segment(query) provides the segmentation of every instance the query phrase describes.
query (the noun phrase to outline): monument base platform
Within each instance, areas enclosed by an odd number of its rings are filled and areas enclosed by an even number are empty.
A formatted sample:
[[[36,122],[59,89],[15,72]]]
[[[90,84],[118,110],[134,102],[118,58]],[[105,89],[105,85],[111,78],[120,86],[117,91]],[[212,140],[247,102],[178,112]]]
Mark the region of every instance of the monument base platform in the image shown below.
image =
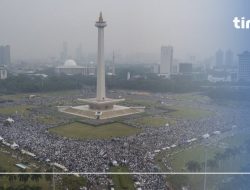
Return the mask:
[[[95,109],[91,109],[89,105],[82,105],[80,106],[73,106],[75,107],[69,106],[64,106],[58,107],[59,111],[65,113],[81,117],[93,119],[109,119],[117,117],[125,116],[133,114],[140,113],[144,112],[145,107],[128,107],[117,105],[113,105],[112,109],[102,110]]]
[[[95,98],[92,98],[88,99],[79,99],[77,100],[85,103],[88,105],[89,105],[89,109],[96,110],[106,110],[113,109],[113,106],[117,103],[124,101],[126,99],[114,99],[106,98],[102,100],[98,100]]]

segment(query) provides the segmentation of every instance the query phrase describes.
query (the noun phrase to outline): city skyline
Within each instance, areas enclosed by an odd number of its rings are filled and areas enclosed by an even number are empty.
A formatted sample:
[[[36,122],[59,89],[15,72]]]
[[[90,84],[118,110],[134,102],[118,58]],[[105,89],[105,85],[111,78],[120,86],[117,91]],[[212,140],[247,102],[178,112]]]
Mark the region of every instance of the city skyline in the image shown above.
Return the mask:
[[[112,190],[206,190],[210,189],[223,190],[250,190],[250,181],[247,174],[250,170],[250,108],[250,45],[248,41],[250,37],[250,23],[249,0],[239,0],[234,2],[226,0],[210,0],[206,1],[194,0],[135,0],[90,0],[52,0],[35,1],[31,0],[2,0],[0,4],[0,20],[1,24],[0,45],[0,190],[9,189],[63,190],[67,189],[82,190],[107,189]],[[235,23],[243,26],[234,26]]]
[[[119,53],[125,54],[131,54],[143,52],[159,55],[159,50],[162,45],[171,44],[175,49],[176,57],[186,57],[194,55],[198,57],[207,57],[213,55],[217,49],[231,49],[235,52],[240,52],[246,49],[248,45],[242,43],[242,39],[244,31],[240,32],[236,36],[233,27],[231,17],[237,14],[235,7],[228,7],[228,11],[221,13],[221,5],[229,3],[224,0],[219,2],[215,1],[201,2],[194,0],[188,2],[178,1],[172,2],[160,0],[153,2],[135,1],[118,2],[111,0],[105,3],[97,0],[89,2],[87,7],[85,2],[76,0],[74,3],[67,1],[55,1],[51,2],[45,1],[35,3],[29,0],[26,0],[21,2],[15,1],[15,7],[12,2],[5,1],[1,4],[0,13],[0,18],[2,25],[2,33],[0,37],[1,44],[9,44],[12,48],[13,59],[45,59],[49,57],[56,57],[60,55],[62,42],[66,41],[69,45],[69,54],[74,55],[75,48],[81,43],[83,53],[87,54],[95,52],[96,39],[93,36],[97,34],[93,29],[89,31],[85,28],[90,28],[94,18],[99,11],[102,11],[109,22],[108,34],[106,38],[106,45],[111,54],[114,49]],[[4,22],[6,17],[8,17],[8,22]],[[109,7],[109,3],[114,5]],[[214,14],[210,14],[212,10]]]

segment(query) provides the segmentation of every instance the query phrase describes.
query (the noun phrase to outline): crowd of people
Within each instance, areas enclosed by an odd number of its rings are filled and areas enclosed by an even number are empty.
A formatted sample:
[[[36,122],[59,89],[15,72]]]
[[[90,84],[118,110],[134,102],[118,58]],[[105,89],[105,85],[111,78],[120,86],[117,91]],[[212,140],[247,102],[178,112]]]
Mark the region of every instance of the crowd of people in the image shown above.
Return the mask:
[[[81,95],[65,95],[61,96],[47,96],[35,97],[30,99],[25,97],[12,102],[8,101],[0,103],[2,108],[25,104],[32,108],[26,115],[17,112],[8,116],[12,118],[15,122],[10,125],[3,125],[7,115],[0,114],[0,136],[9,142],[18,144],[20,148],[34,153],[39,160],[45,162],[47,161],[59,163],[66,167],[71,172],[109,172],[114,161],[129,168],[129,171],[138,172],[160,172],[161,168],[155,163],[156,150],[162,151],[167,149],[172,149],[178,146],[186,145],[189,139],[202,139],[202,135],[207,134],[211,134],[215,131],[227,131],[232,129],[232,126],[246,127],[247,121],[249,115],[243,107],[238,109],[226,108],[206,103],[203,104],[199,102],[197,106],[203,106],[211,110],[215,113],[207,117],[199,119],[195,119],[175,118],[176,122],[170,126],[164,125],[156,128],[136,123],[137,116],[128,117],[123,122],[133,127],[141,128],[142,132],[136,135],[103,140],[94,139],[84,140],[72,139],[59,136],[48,131],[49,128],[57,126],[58,124],[69,122],[70,116],[61,116],[56,110],[56,105],[78,103],[74,101]],[[165,175],[133,175],[134,180],[140,182],[142,189],[167,189]],[[94,185],[98,179],[103,184],[108,183],[108,175],[87,175],[88,180]],[[52,116],[56,113],[57,122],[49,124],[39,121],[38,118],[44,115]],[[163,117],[167,117],[166,112],[156,112],[152,109],[150,114],[154,115],[156,114]],[[166,160],[164,163],[167,167],[171,168],[169,163]],[[193,101],[192,106],[197,105]],[[242,117],[247,120],[242,121]]]

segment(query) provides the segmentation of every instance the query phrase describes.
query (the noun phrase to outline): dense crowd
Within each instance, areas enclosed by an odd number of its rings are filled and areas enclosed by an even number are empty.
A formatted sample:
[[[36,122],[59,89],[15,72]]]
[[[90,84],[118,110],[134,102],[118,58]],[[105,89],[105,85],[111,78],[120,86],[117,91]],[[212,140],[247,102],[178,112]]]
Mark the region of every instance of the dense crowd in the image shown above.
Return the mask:
[[[137,172],[156,172],[160,171],[154,160],[156,154],[155,150],[165,150],[170,147],[186,145],[188,140],[194,138],[201,139],[203,134],[211,134],[215,131],[224,131],[231,130],[234,125],[242,127],[246,127],[247,120],[242,121],[242,117],[248,119],[249,114],[246,109],[242,108],[237,109],[225,108],[206,103],[192,103],[193,106],[203,106],[210,110],[214,110],[215,114],[202,119],[177,119],[173,126],[164,126],[155,128],[148,126],[143,126],[135,122],[135,117],[124,120],[124,122],[135,127],[142,128],[143,132],[139,134],[127,137],[115,138],[108,140],[80,140],[67,138],[58,136],[49,132],[48,129],[57,126],[52,124],[44,124],[35,119],[42,115],[50,115],[56,111],[55,105],[74,103],[78,96],[74,95],[67,95],[63,96],[54,96],[36,97],[31,99],[25,98],[17,100],[13,102],[5,102],[1,103],[1,107],[7,107],[24,104],[35,107],[28,114],[24,116],[18,113],[10,115],[14,120],[14,124],[4,126],[4,122],[0,122],[0,135],[9,142],[15,142],[23,149],[31,152],[35,154],[39,160],[46,162],[48,160],[62,164],[70,171],[77,172],[108,172],[114,160],[121,165],[126,165],[130,171]],[[134,175],[133,178],[141,183],[142,189],[167,189],[164,175]],[[108,184],[107,175],[100,176],[88,175],[88,179],[94,184],[98,178],[99,182]],[[60,117],[60,123],[68,122],[70,117]],[[154,112],[152,115],[156,114],[167,117],[166,113]],[[0,121],[6,121],[6,116],[0,115]],[[170,167],[169,163],[165,160],[164,164]],[[86,95],[88,97],[91,93]]]

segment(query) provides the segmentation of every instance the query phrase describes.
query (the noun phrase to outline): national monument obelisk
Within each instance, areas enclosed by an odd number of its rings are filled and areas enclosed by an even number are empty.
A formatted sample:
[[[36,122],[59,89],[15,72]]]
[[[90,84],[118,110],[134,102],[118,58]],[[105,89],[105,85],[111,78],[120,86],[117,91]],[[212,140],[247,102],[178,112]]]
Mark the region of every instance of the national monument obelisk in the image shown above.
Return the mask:
[[[97,101],[102,101],[106,99],[106,95],[105,80],[105,73],[104,54],[104,27],[106,27],[107,26],[105,21],[103,21],[102,14],[101,12],[99,18],[95,25],[98,29],[98,41],[97,60],[97,92],[96,97]]]
[[[59,111],[70,114],[92,119],[107,119],[122,116],[143,112],[145,108],[141,107],[130,107],[115,105],[117,103],[126,100],[124,99],[111,99],[106,97],[105,73],[104,50],[104,29],[107,25],[105,21],[103,20],[102,13],[100,13],[98,21],[96,21],[95,25],[98,29],[98,37],[97,60],[97,77],[96,94],[96,98],[82,99],[78,99],[78,100],[87,104],[88,105],[73,106],[75,107],[69,106],[64,106],[58,107]]]

